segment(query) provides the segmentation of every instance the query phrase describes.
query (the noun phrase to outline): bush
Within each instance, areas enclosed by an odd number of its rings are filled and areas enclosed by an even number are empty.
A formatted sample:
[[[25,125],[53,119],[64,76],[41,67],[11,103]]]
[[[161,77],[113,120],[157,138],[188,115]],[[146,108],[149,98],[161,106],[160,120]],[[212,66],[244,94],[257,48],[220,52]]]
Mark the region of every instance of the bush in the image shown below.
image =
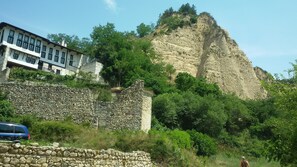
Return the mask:
[[[197,166],[198,162],[197,157],[193,157],[193,153],[192,149],[184,149],[185,145],[190,142],[186,137],[187,142],[180,141],[183,137],[180,135],[184,134],[187,136],[186,132],[181,131],[177,130],[171,131],[158,131],[152,130],[149,134],[149,138],[151,142],[149,149],[145,151],[150,153],[153,161],[156,162],[162,166]]]
[[[19,117],[16,118],[20,120],[18,121],[19,123],[24,125],[28,127],[30,130],[34,125],[34,124],[39,122],[40,121],[35,115],[31,115],[27,114],[28,115],[23,115]]]
[[[186,131],[176,130],[172,130],[174,131],[169,131],[168,130],[167,135],[173,142],[175,144],[180,148],[190,149],[192,145],[191,141],[191,137]]]
[[[14,109],[12,105],[7,99],[7,93],[0,90],[0,119],[1,121],[5,121],[9,118],[13,117],[14,113]]]
[[[112,95],[110,90],[103,88],[98,88],[98,92],[99,94],[97,98],[98,101],[111,101],[112,99]]]
[[[191,136],[191,140],[194,142],[193,147],[196,148],[197,152],[197,155],[206,156],[214,155],[216,153],[217,149],[217,145],[215,141],[215,140],[208,136],[204,134],[198,132],[194,130],[189,130],[191,131],[187,131],[190,135]]]
[[[80,133],[80,127],[77,125],[71,122],[48,121],[43,121],[34,124],[31,131],[32,137],[33,139],[38,140],[43,140],[51,142],[64,142],[75,141],[76,136]]]

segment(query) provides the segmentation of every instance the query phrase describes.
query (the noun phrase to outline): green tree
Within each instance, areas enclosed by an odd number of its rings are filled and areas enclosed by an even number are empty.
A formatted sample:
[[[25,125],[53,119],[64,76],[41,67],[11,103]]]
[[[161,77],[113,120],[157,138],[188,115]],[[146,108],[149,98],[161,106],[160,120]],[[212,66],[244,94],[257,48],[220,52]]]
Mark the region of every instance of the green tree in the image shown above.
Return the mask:
[[[172,80],[172,76],[176,71],[176,70],[173,65],[169,64],[166,64],[165,66],[165,70],[168,77],[168,79]]]
[[[197,150],[196,153],[197,155],[204,156],[210,156],[215,154],[217,150],[217,145],[215,141],[215,140],[208,136],[202,133],[198,132],[194,130],[188,130],[187,133],[189,133],[193,142],[193,147]]]
[[[143,23],[142,23],[138,26],[137,27],[137,32],[139,37],[141,38],[147,35],[148,35],[153,31],[152,26],[148,25],[146,25]]]
[[[189,3],[186,4],[184,4],[179,8],[178,12],[185,15],[197,15],[196,9],[194,8],[196,8],[193,4],[191,7]]]
[[[245,129],[249,128],[251,125],[252,118],[250,112],[251,114],[251,112],[243,102],[242,100],[235,96],[231,95],[226,95],[222,100],[222,101],[224,104],[224,109],[228,117],[225,127],[227,131],[228,132],[233,135],[237,135]]]
[[[184,92],[183,95],[184,103],[181,108],[182,109],[179,113],[181,122],[181,127],[185,130],[189,130],[193,129],[213,137],[217,137],[223,129],[227,119],[227,115],[225,113],[223,108],[223,104],[214,97],[212,96],[199,97],[199,96],[188,92]]]
[[[158,96],[154,98],[153,103],[153,112],[157,119],[163,124],[169,128],[173,129],[180,128],[186,130],[195,129],[195,130],[209,135],[214,137],[218,136],[226,123],[227,117],[223,109],[223,103],[222,103],[211,96],[202,97],[198,95],[194,94],[190,92],[182,92],[181,94],[177,93],[163,94]]]
[[[164,11],[162,15],[159,16],[159,21],[158,19],[157,25],[159,25],[164,24],[162,23],[164,19],[165,20],[167,18],[171,17],[175,12],[171,6],[170,8]]]
[[[181,90],[182,91],[191,91],[196,93],[200,95],[200,96],[204,96],[210,94],[217,96],[221,95],[222,94],[219,88],[216,84],[208,83],[205,78],[196,78],[187,73],[179,73],[176,78],[175,81],[177,89]]]
[[[297,82],[294,81],[294,77],[296,73],[296,64],[292,64],[293,66],[293,71],[292,71],[294,75],[291,81],[287,82],[287,79],[285,82],[277,81],[273,83],[266,84],[266,89],[268,89],[270,94],[276,99],[274,103],[279,114],[278,118],[272,118],[270,121],[270,126],[272,129],[273,137],[270,141],[271,145],[268,150],[269,150],[268,155],[271,158],[279,160],[283,165],[296,164],[297,157],[296,154],[295,146],[297,139],[297,127],[296,129],[297,121],[296,123],[297,117],[297,107],[296,103],[297,99]]]
[[[162,92],[166,92],[170,91],[171,87],[169,83],[167,82],[167,78],[164,65],[160,63],[156,63],[157,58],[150,41],[142,38],[138,38],[130,33],[124,33],[116,31],[114,25],[109,23],[105,26],[101,26],[95,27],[93,32],[91,36],[94,44],[94,48],[93,52],[96,58],[104,64],[101,74],[105,80],[109,82],[111,86],[122,86],[126,87],[130,85],[138,79],[141,79],[145,81],[145,86],[151,89],[158,94]]]
[[[63,40],[66,43],[68,48],[76,50],[84,53],[90,56],[91,52],[90,52],[92,47],[92,43],[90,39],[88,38],[84,38],[80,39],[78,36],[74,35],[68,35],[63,33],[60,33],[56,34],[48,34],[47,38],[53,42],[57,43],[62,44]]]
[[[153,99],[153,104],[152,109],[153,107],[153,113],[159,121],[163,123],[166,127],[173,129],[178,128],[180,127],[180,123],[178,115],[178,110],[177,108],[181,105],[183,98],[180,94],[176,93],[171,93],[173,94],[162,94],[158,96]]]

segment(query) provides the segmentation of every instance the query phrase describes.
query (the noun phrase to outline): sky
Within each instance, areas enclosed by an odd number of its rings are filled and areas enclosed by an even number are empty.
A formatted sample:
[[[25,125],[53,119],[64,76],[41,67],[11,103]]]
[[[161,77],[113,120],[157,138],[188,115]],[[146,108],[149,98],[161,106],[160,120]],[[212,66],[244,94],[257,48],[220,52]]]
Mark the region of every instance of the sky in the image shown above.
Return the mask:
[[[294,63],[297,58],[297,0],[1,0],[0,21],[9,23],[44,37],[50,34],[64,33],[70,35],[76,35],[80,37],[89,37],[94,27],[100,25],[104,26],[108,23],[113,23],[117,31],[135,31],[137,26],[142,23],[149,24],[156,23],[160,15],[167,9],[171,7],[176,11],[183,4],[195,5],[197,13],[206,12],[210,13],[221,27],[229,32],[230,37],[236,41],[239,46],[245,53],[254,66],[258,66],[272,74],[283,74],[287,76],[285,72],[293,66],[289,63]]]

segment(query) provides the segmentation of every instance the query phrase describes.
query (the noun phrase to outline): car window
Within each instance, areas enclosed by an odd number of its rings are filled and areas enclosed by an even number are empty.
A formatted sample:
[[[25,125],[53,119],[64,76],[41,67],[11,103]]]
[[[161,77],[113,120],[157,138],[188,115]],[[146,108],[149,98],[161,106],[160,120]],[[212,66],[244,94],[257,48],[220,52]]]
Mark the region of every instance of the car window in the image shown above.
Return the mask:
[[[25,133],[24,129],[20,127],[16,126],[15,129],[15,133]]]
[[[14,129],[14,127],[13,126],[5,125],[0,125],[0,132],[3,133],[13,133]]]

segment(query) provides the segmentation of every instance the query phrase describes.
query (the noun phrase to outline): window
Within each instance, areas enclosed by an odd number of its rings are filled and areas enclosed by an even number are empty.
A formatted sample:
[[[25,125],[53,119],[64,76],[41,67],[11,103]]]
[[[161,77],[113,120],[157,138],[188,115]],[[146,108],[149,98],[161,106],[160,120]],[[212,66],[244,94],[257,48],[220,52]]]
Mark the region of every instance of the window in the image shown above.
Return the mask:
[[[31,58],[31,64],[35,64],[36,60],[35,58]]]
[[[59,58],[59,50],[56,50],[56,53],[54,59],[55,62],[58,62]]]
[[[15,126],[15,133],[25,133],[25,130],[21,127]]]
[[[35,38],[34,40],[34,38],[30,38],[30,42],[29,49],[30,51],[34,51]]]
[[[36,60],[36,59],[31,57],[27,55],[26,60],[27,63],[35,64]]]
[[[41,41],[39,40],[37,40],[36,43],[35,51],[36,53],[40,53]]]
[[[62,54],[60,62],[62,64],[66,63],[65,62],[65,52],[62,52]]]
[[[46,46],[44,44],[42,47],[41,57],[44,58],[45,58],[46,54]]]
[[[60,70],[56,70],[56,74],[60,75],[61,71]]]
[[[19,52],[15,51],[14,51],[13,55],[13,59],[18,59],[19,55]]]
[[[3,40],[3,38],[4,30],[3,29],[0,41],[1,44]]]
[[[31,62],[31,57],[27,56],[26,58],[26,62],[29,63]]]
[[[70,55],[69,65],[72,66],[73,66],[73,55]]]
[[[29,36],[25,35],[23,43],[23,48],[27,49],[28,48]]]
[[[20,47],[22,47],[23,36],[24,35],[20,33],[19,32],[17,41],[16,45]]]
[[[51,60],[52,60],[53,48],[49,48],[48,59]]]
[[[14,33],[16,33],[12,30],[10,30],[7,41],[8,43],[13,44],[14,38]]]
[[[14,131],[14,126],[6,125],[0,125],[0,133],[13,133]]]

